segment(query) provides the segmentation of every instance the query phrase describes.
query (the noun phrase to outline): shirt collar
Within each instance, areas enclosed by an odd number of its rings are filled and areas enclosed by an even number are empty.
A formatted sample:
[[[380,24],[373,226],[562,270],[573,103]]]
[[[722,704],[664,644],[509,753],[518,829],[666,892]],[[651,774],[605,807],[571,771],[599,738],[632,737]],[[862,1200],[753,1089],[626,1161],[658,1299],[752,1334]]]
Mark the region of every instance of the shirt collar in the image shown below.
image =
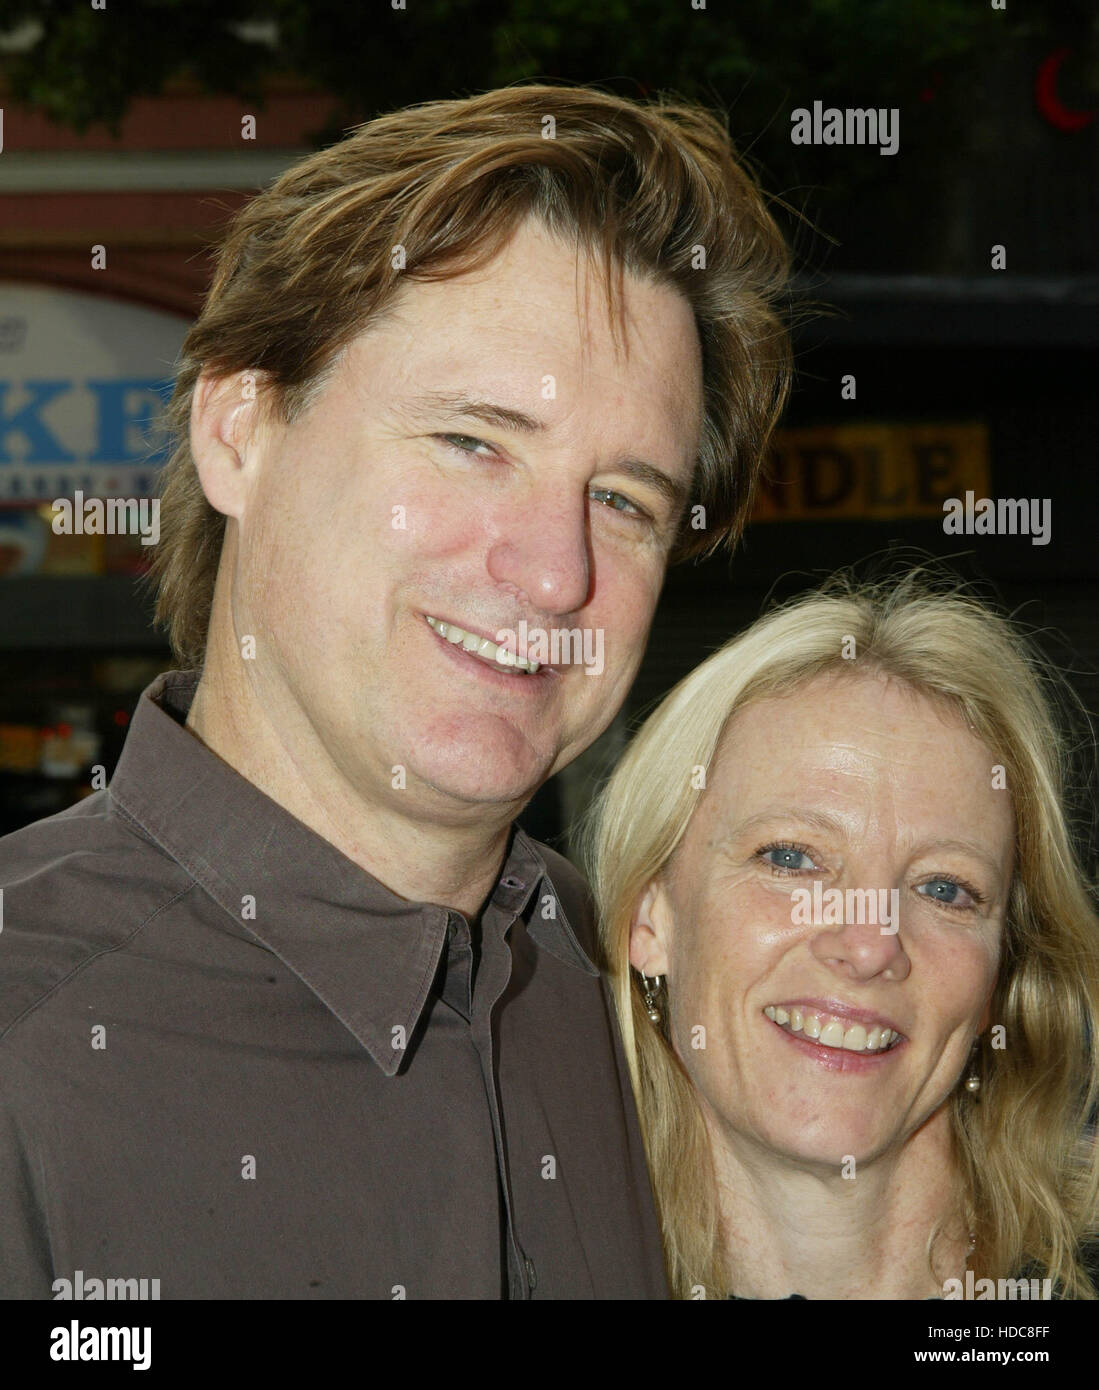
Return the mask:
[[[404,1055],[394,1039],[411,1037],[430,994],[445,943],[450,910],[443,905],[409,901],[397,895],[233,769],[183,726],[202,672],[174,671],[160,675],[141,695],[109,792],[112,804],[161,847],[237,925],[280,958],[331,1009],[389,1076],[396,1072]],[[501,874],[483,912],[482,929],[506,931],[518,915],[526,913],[529,934],[540,948],[587,974],[598,973],[570,926],[564,902],[539,847],[516,825]],[[555,898],[555,916],[546,919],[538,909],[543,889]]]

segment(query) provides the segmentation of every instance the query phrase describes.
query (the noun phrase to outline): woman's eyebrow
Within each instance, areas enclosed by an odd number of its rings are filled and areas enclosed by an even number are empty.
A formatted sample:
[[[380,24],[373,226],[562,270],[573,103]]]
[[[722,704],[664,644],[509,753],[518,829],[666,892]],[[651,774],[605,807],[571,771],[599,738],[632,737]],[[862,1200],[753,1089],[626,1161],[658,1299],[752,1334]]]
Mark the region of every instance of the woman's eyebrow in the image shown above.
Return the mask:
[[[921,856],[936,851],[953,850],[968,854],[980,860],[998,877],[1002,875],[1002,866],[988,850],[974,841],[963,839],[942,838],[920,843],[915,853]]]
[[[775,805],[766,808],[754,815],[734,824],[725,832],[724,839],[742,835],[776,820],[791,820],[814,826],[827,833],[844,835],[847,829],[840,820],[818,809],[801,807],[790,805]]]

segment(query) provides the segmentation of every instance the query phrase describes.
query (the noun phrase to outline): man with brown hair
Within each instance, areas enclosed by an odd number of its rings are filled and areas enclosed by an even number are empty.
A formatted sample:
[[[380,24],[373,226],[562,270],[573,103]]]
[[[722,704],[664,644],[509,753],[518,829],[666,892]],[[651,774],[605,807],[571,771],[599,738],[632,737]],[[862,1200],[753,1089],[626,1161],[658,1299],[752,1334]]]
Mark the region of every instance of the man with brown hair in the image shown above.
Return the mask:
[[[532,793],[608,727],[636,675],[668,560],[736,539],[787,384],[788,344],[774,304],[785,288],[786,248],[719,122],[694,106],[634,104],[591,89],[529,85],[392,112],[296,165],[235,218],[205,308],[186,340],[171,410],[178,443],[164,476],[158,607],[182,666],[145,691],[110,788],[0,843],[5,909],[0,966],[0,1280],[7,1296],[44,1297],[81,1279],[160,1279],[161,1297],[564,1298],[666,1296],[660,1243],[626,1069],[596,967],[586,886],[570,864],[513,825]],[[597,673],[560,634],[599,635]]]

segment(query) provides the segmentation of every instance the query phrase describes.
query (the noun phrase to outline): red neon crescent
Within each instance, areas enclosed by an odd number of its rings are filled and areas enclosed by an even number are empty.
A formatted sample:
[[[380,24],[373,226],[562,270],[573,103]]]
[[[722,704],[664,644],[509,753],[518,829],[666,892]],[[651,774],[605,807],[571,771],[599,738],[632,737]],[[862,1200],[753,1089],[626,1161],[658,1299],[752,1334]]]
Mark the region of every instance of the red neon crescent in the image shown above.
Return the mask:
[[[1040,65],[1035,80],[1035,99],[1039,112],[1046,121],[1058,129],[1067,132],[1076,132],[1088,126],[1095,118],[1096,110],[1082,111],[1070,110],[1063,105],[1057,94],[1057,82],[1060,69],[1072,51],[1070,47],[1063,47],[1048,56]]]

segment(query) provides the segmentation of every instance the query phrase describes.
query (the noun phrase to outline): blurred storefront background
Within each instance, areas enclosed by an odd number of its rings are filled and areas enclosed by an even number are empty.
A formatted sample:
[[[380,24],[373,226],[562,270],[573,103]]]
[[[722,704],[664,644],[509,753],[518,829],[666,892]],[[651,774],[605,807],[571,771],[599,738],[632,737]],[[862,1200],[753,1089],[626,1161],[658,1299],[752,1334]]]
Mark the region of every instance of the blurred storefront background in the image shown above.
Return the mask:
[[[185,80],[161,97],[134,99],[117,137],[102,129],[80,134],[19,103],[5,105],[0,174],[0,655],[0,834],[72,804],[113,771],[137,697],[152,678],[172,663],[164,635],[152,628],[150,595],[140,582],[149,552],[141,534],[55,533],[56,499],[151,498],[165,451],[161,409],[171,393],[175,359],[208,284],[211,262],[206,250],[229,214],[309,147],[307,134],[324,120],[333,103],[293,82],[267,93],[262,149],[241,141],[240,102],[207,94]]]
[[[1098,480],[1099,278],[1095,244],[1099,91],[1090,29],[1071,6],[1007,40],[939,43],[916,33],[910,63],[857,82],[852,54],[816,81],[779,53],[750,81],[752,42],[762,55],[770,30],[736,34],[748,67],[682,69],[670,61],[612,61],[610,34],[575,53],[561,37],[513,68],[476,75],[472,48],[451,82],[416,62],[349,102],[352,79],[303,53],[305,71],[262,74],[262,100],[251,101],[191,72],[167,77],[154,94],[126,93],[113,131],[93,118],[64,124],[26,89],[19,65],[39,41],[32,26],[0,36],[0,53],[12,58],[0,85],[0,640],[0,834],[75,802],[113,769],[138,692],[171,661],[140,576],[149,552],[138,536],[54,534],[56,498],[150,497],[164,452],[159,418],[180,344],[210,279],[209,247],[231,212],[300,155],[388,105],[475,90],[520,76],[602,82],[606,72],[631,71],[633,81],[604,84],[634,96],[664,85],[733,107],[732,131],[745,143],[759,129],[763,181],[812,219],[789,218],[803,300],[827,311],[798,312],[798,385],[739,553],[670,570],[646,659],[626,708],[596,746],[541,791],[522,818],[534,832],[568,847],[567,830],[625,742],[631,724],[687,671],[757,615],[767,598],[788,596],[840,566],[892,551],[939,556],[1004,600],[1065,669],[1084,707],[1099,706]],[[898,106],[903,124],[900,152],[790,148],[789,110],[819,97],[843,103]],[[1049,536],[947,533],[943,502],[965,496],[1045,500]],[[490,23],[525,23],[519,6]],[[572,5],[548,6],[564,25]],[[271,49],[270,29],[252,47]]]

